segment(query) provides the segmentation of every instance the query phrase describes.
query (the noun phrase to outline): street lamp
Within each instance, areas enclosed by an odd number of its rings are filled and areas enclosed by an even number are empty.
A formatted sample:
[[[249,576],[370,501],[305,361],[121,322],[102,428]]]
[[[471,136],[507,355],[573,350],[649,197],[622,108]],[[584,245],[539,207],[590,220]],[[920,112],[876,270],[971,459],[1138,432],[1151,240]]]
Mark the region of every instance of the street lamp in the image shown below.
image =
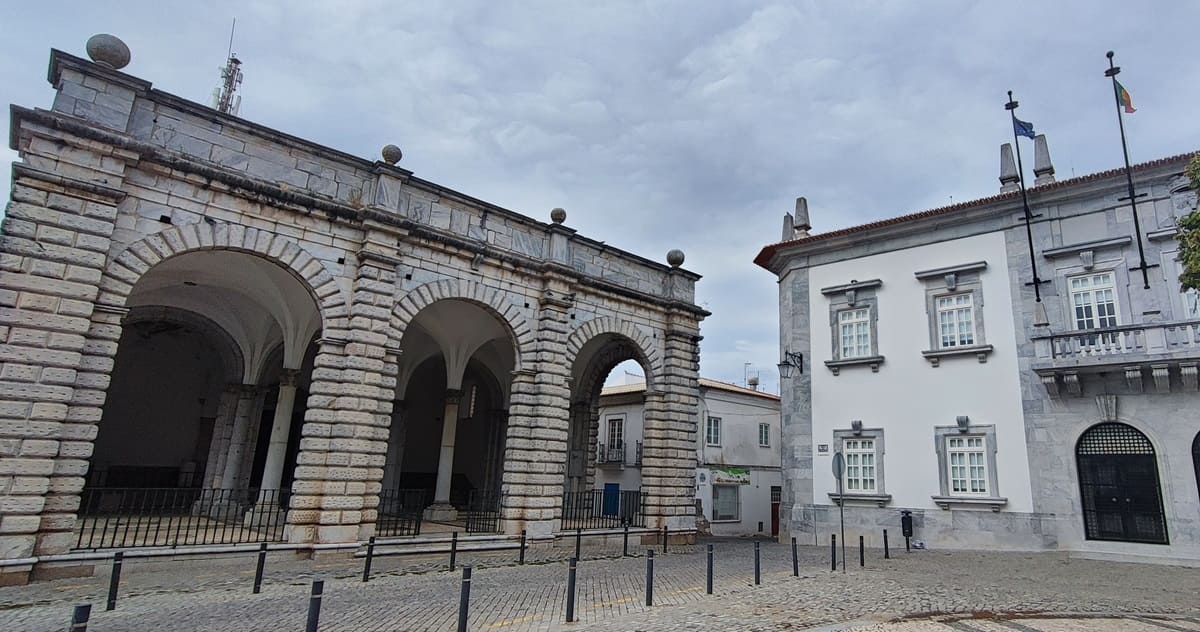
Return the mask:
[[[789,351],[785,351],[783,360],[777,365],[778,367],[781,379],[787,379],[793,376],[793,370],[798,369],[801,374],[803,373],[803,353],[793,353]]]

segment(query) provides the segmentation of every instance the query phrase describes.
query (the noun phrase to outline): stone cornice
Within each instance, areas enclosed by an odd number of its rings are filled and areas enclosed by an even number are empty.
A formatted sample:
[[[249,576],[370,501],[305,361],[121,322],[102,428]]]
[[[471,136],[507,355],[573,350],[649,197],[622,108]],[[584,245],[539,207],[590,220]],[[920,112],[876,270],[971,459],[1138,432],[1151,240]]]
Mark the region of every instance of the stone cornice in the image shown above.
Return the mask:
[[[70,192],[75,191],[82,191],[113,202],[118,202],[126,197],[125,191],[98,183],[70,178],[33,167],[23,163],[13,163],[11,171],[14,176],[31,178],[62,187]]]
[[[941,277],[950,274],[958,274],[979,271],[987,268],[987,264],[984,260],[974,262],[914,272],[915,278],[921,280],[931,278]]]
[[[872,279],[865,281],[853,281],[849,283],[826,287],[820,290],[823,295],[827,295],[842,294],[851,290],[858,290],[876,288],[882,285],[881,279]]]
[[[1105,248],[1117,248],[1128,244],[1132,242],[1132,236],[1126,235],[1125,236],[1082,242],[1044,250],[1042,253],[1043,257],[1051,259],[1068,256],[1076,255],[1083,251],[1090,250],[1097,250]]]

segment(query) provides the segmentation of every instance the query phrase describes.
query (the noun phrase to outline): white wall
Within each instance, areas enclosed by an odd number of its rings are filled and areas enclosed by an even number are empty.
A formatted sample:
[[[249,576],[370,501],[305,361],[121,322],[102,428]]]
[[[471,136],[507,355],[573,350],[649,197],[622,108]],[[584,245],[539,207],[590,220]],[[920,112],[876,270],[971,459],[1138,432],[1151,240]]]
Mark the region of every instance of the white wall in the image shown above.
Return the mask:
[[[637,393],[635,397],[625,396],[614,399],[622,403],[600,407],[600,422],[597,443],[608,445],[608,418],[625,416],[624,437],[627,465],[622,469],[613,466],[597,467],[593,489],[603,489],[606,483],[618,483],[623,491],[639,490],[641,486],[641,468],[634,465],[636,442],[642,440],[644,421],[644,406],[641,393]],[[593,452],[586,457],[595,462],[597,454]]]
[[[782,485],[782,475],[778,469],[750,469],[750,485],[739,485],[739,520],[735,522],[729,521],[712,521],[712,471],[707,468],[697,468],[697,497],[701,500],[704,516],[710,520],[710,529],[713,535],[728,536],[765,534],[771,535],[771,502],[770,487]],[[757,530],[760,520],[763,525],[762,531]]]
[[[697,430],[697,446],[700,463],[737,466],[780,467],[780,400],[722,390],[703,386]],[[719,446],[709,446],[706,442],[706,426],[708,417],[719,417],[722,421],[721,441]],[[759,423],[768,423],[771,429],[770,445],[766,447],[759,446]]]
[[[828,505],[836,484],[831,471],[834,429],[849,429],[851,420],[862,420],[864,428],[884,428],[884,493],[893,494],[892,505],[937,509],[930,496],[940,494],[938,465],[934,445],[934,426],[953,426],[958,415],[969,415],[971,425],[995,425],[997,445],[998,495],[1009,498],[1004,511],[1031,512],[1032,507],[1004,235],[997,232],[815,267],[810,270],[811,361],[814,468],[814,503]],[[983,364],[973,355],[944,358],[936,369],[920,353],[930,347],[924,283],[914,277],[913,272],[984,260],[989,266],[980,273],[986,342],[996,348]],[[823,363],[832,358],[829,298],[821,294],[821,288],[878,278],[884,283],[875,290],[878,301],[878,347],[885,360],[876,374],[867,366],[844,367],[836,377]],[[829,444],[829,452],[818,453],[818,444]]]

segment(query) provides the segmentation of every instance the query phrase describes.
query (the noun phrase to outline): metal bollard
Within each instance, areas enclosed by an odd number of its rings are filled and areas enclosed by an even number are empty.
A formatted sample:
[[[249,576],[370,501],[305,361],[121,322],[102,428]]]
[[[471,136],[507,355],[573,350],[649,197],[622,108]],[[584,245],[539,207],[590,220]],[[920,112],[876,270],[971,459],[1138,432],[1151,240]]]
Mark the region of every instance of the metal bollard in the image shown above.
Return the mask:
[[[458,624],[457,628],[458,632],[466,632],[469,611],[470,589],[472,567],[464,564],[461,588],[458,620]]]
[[[706,585],[706,594],[713,595],[713,577],[714,555],[714,544],[707,544],[707,562]]]
[[[646,589],[646,606],[653,606],[653,580],[654,558],[654,553],[653,549],[648,549],[647,552]]]
[[[368,542],[367,552],[364,563],[362,582],[366,583],[369,581],[374,550],[376,537],[371,535]]]
[[[323,580],[313,580],[311,587],[306,632],[318,632],[319,619],[323,592]]]
[[[569,562],[567,595],[566,610],[566,623],[574,622],[574,617],[576,590],[577,558],[570,558]]]
[[[457,541],[458,537],[456,531],[452,533],[452,538],[449,565],[449,570],[453,571],[456,567]]]
[[[253,594],[258,594],[261,592],[261,588],[265,567],[267,548],[268,547],[267,543],[260,543],[253,588]]]
[[[887,529],[883,529],[883,535],[884,557],[886,559],[890,559],[888,533]]]
[[[910,536],[905,535],[905,543],[906,553],[910,553],[911,551],[910,540]]]
[[[76,605],[74,608],[69,632],[86,632],[90,618],[91,604]]]
[[[837,568],[836,534],[831,534],[831,570],[836,572]]]
[[[754,544],[754,581],[755,585],[761,585],[760,559],[760,543],[756,541]]]
[[[520,546],[520,550],[518,563],[522,565],[525,563],[526,549],[526,537],[527,533],[524,528],[521,533]]]
[[[575,542],[575,559],[579,559],[581,556],[581,541],[582,535],[581,528],[577,528]]]
[[[115,609],[117,601],[121,570],[123,562],[124,551],[117,551],[114,555],[106,607],[106,611],[111,611]]]
[[[865,567],[865,551],[864,536],[860,535],[859,539],[860,567]]]
[[[798,562],[798,558],[797,541],[795,537],[791,538],[792,557],[793,575],[798,578],[798,570],[799,566]]]
[[[663,547],[663,554],[667,553],[668,542],[669,534],[669,529],[667,525],[664,525],[663,530],[663,539],[662,543]]]
[[[623,550],[622,557],[627,557],[628,555],[629,526],[627,522],[624,526],[623,537]]]

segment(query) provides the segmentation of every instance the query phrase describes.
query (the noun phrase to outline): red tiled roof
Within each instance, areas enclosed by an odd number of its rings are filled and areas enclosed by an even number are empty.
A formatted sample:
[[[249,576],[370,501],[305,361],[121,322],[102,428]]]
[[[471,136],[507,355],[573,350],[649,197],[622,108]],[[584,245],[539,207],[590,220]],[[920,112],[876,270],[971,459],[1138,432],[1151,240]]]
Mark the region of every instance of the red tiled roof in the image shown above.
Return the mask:
[[[874,229],[932,217],[950,214],[963,210],[1019,197],[1019,190],[1008,193],[978,199],[947,206],[880,220],[864,224],[844,228],[799,239],[780,242],[765,246],[755,258],[754,263],[764,268],[780,248],[815,242],[839,236],[868,231]],[[1043,192],[1122,175],[1124,168],[1117,168],[1026,189],[1031,192]],[[1131,167],[1135,172],[1178,163],[1187,163],[1197,152],[1190,152],[1138,164]]]

